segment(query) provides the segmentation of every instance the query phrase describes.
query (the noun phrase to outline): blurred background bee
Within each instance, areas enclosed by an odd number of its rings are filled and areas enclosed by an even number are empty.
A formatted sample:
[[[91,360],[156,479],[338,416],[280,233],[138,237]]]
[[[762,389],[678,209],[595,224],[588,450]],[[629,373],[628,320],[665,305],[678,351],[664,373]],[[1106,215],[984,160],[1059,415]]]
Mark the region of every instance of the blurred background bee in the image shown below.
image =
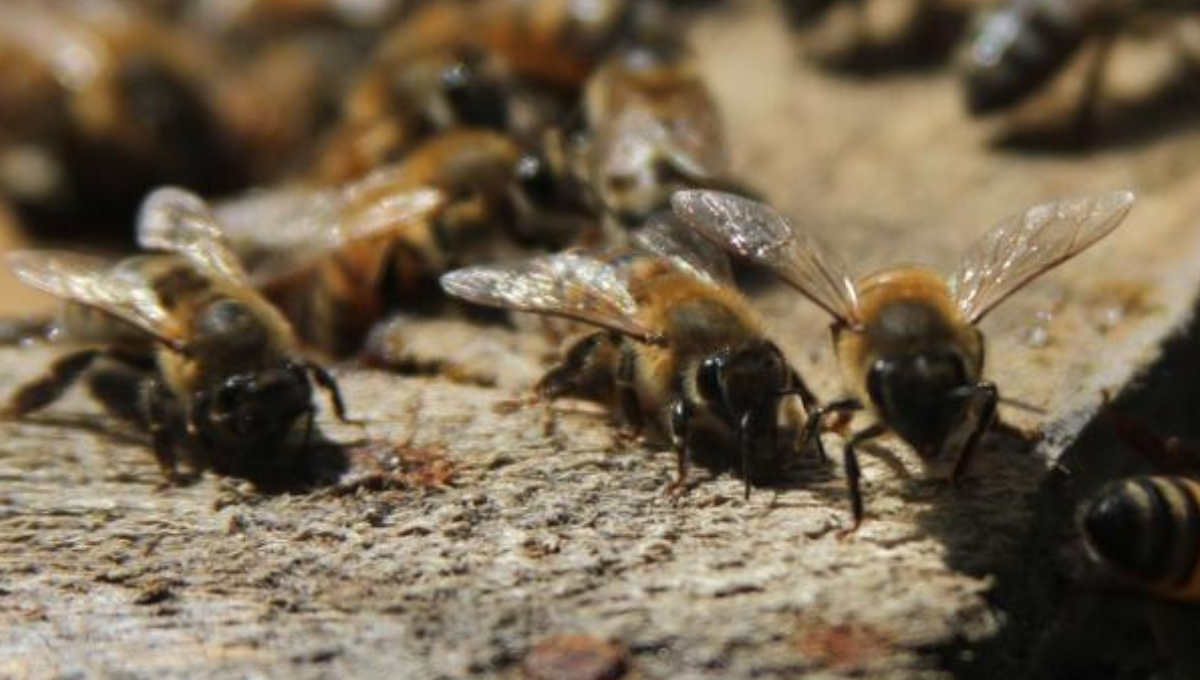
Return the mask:
[[[840,258],[768,206],[730,194],[707,191],[677,192],[672,201],[676,215],[709,239],[770,270],[833,317],[832,336],[846,385],[855,396],[829,404],[809,418],[807,436],[819,442],[821,417],[829,411],[850,412],[870,407],[877,422],[853,434],[845,443],[843,457],[856,528],[863,516],[857,447],[891,430],[915,449],[924,462],[947,460],[953,463],[952,480],[962,475],[986,431],[996,422],[998,389],[983,377],[984,337],[976,326],[987,313],[1032,280],[1082,251],[1115,229],[1132,207],[1133,194],[1122,191],[1037,205],[994,226],[969,253],[949,279],[923,267],[892,267],[856,281]]]
[[[722,466],[739,468],[748,496],[751,481],[780,470],[782,459],[778,438],[779,405],[786,395],[797,394],[807,412],[817,401],[777,347],[762,335],[761,323],[744,298],[733,287],[727,261],[720,251],[664,217],[643,229],[636,238],[640,249],[603,254],[572,250],[511,265],[479,266],[448,273],[440,280],[447,293],[482,305],[573,319],[602,329],[575,342],[566,352],[564,360],[541,379],[535,389],[539,399],[579,398],[601,402],[636,432],[669,437],[677,454],[678,472],[672,490],[685,490],[690,462],[697,453],[713,456]],[[736,457],[718,453],[731,448],[739,451]]]
[[[1156,85],[1151,94],[1162,95],[1156,90],[1189,89],[1194,79],[1195,49],[1186,33],[1187,19],[1196,17],[1195,8],[1185,3],[1152,3],[1129,0],[1009,0],[981,16],[964,51],[961,67],[967,110],[977,118],[1019,110],[1071,74],[1079,78],[1078,97],[1067,130],[1086,140],[1096,129],[1099,106],[1104,98],[1107,72],[1119,35],[1141,29],[1174,46],[1173,65],[1163,77],[1148,71],[1145,80]]]
[[[89,223],[128,223],[134,207],[150,187],[166,182],[183,183],[203,191],[228,190],[245,179],[238,149],[245,142],[224,107],[217,85],[222,73],[222,55],[213,46],[177,30],[132,4],[99,0],[63,0],[59,2],[12,1],[0,5],[0,190],[23,210],[32,213],[37,223],[77,220],[85,205]]]
[[[263,191],[218,206],[219,220],[236,252],[246,261],[253,280],[293,323],[302,339],[311,346],[337,356],[357,352],[371,327],[391,311],[437,308],[439,300],[436,277],[453,268],[515,254],[525,240],[511,196],[522,191],[516,176],[521,153],[509,138],[486,130],[453,130],[426,140],[399,164],[380,168],[357,182],[325,189],[300,186]]]
[[[1160,599],[1184,602],[1200,602],[1200,452],[1179,438],[1163,438],[1139,419],[1118,412],[1109,407],[1103,414],[1120,439],[1151,464],[1159,474],[1140,474],[1109,482],[1083,501],[1077,508],[1076,525],[1096,576],[1109,587],[1146,594]]]
[[[139,240],[144,248],[166,252],[132,257],[115,263],[64,251],[18,251],[10,254],[10,265],[22,282],[66,300],[62,322],[64,339],[88,346],[56,359],[44,376],[17,389],[2,413],[16,419],[52,404],[73,384],[85,376],[92,396],[114,415],[149,431],[156,460],[169,482],[183,481],[178,465],[181,459],[192,468],[257,479],[288,468],[302,458],[313,434],[313,382],[329,393],[337,416],[345,421],[345,412],[336,383],[326,371],[300,354],[289,324],[252,286],[241,266],[223,242],[205,203],[192,193],[166,187],[147,197],[140,219]]]
[[[653,4],[612,0],[584,3],[562,0],[486,0],[426,3],[384,35],[374,55],[344,99],[339,120],[314,163],[318,180],[336,183],[356,178],[379,164],[394,161],[421,136],[455,127],[480,127],[509,132],[522,142],[531,141],[547,124],[564,117],[585,80],[604,53],[633,30],[633,16],[646,14]]]
[[[728,188],[737,184],[731,180],[728,146],[719,107],[681,46],[665,39],[621,50],[601,64],[588,81],[583,97],[584,129],[570,136],[564,154],[570,166],[567,171],[589,192],[598,209],[627,227],[639,225],[656,212],[668,209],[671,192],[686,187]]]
[[[953,52],[974,9],[982,3],[976,0],[779,0],[791,27],[803,36],[805,55],[824,67],[849,73],[872,74],[905,69],[926,68],[942,64]]]

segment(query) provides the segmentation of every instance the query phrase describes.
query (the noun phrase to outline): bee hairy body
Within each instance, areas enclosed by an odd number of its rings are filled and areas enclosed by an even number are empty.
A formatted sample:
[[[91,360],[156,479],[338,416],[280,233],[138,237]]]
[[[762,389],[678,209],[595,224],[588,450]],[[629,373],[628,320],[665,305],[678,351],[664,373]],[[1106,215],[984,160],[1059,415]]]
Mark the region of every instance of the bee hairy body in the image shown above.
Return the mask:
[[[1144,475],[1121,480],[1106,487],[1084,506],[1080,515],[1081,532],[1089,552],[1099,564],[1126,585],[1166,599],[1189,602],[1200,602],[1200,482],[1186,476]]]
[[[834,326],[835,346],[847,384],[855,388],[862,403],[870,404],[883,421],[889,423],[926,458],[936,455],[958,413],[945,404],[945,394],[977,384],[982,376],[984,351],[982,334],[962,317],[943,278],[932,270],[916,267],[893,268],[866,278],[857,283],[862,329],[853,329],[840,324]]]
[[[9,254],[9,263],[21,281],[63,299],[66,308],[62,316],[64,339],[84,346],[55,359],[43,376],[21,386],[2,410],[5,417],[21,417],[50,405],[82,378],[98,401],[116,416],[139,425],[151,434],[155,458],[168,480],[179,481],[178,460],[182,456],[196,472],[208,467],[220,473],[253,477],[283,457],[294,460],[293,434],[303,423],[305,447],[312,430],[314,383],[329,393],[339,419],[346,415],[335,381],[324,369],[300,356],[295,337],[285,318],[256,290],[223,239],[206,204],[199,197],[179,189],[163,187],[145,199],[139,221],[139,243],[155,252],[114,262],[63,251],[17,251]]]
[[[370,175],[349,191],[354,197],[341,211],[336,219],[347,223],[370,214],[392,197],[433,188],[448,198],[443,205],[417,218],[393,225],[376,236],[342,244],[305,266],[264,286],[265,295],[281,308],[306,343],[339,356],[357,351],[370,328],[389,310],[418,303],[435,285],[436,277],[456,265],[478,261],[492,251],[510,224],[506,197],[514,175],[519,154],[516,146],[505,136],[481,130],[455,130],[435,137],[418,147],[405,162]]]

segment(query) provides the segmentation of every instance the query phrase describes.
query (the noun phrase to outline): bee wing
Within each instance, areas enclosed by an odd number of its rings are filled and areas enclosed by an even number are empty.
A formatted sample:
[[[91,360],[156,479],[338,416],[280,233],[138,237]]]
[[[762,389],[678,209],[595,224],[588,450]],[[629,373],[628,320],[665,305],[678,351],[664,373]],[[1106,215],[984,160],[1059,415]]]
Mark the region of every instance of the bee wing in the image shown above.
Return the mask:
[[[729,193],[704,190],[685,190],[674,193],[671,200],[674,213],[683,221],[704,236],[740,256],[767,267],[811,300],[842,322],[853,325],[858,323],[857,296],[853,280],[848,274],[844,263],[815,238],[797,229],[791,221],[764,204]]]
[[[441,286],[450,295],[483,305],[568,318],[609,329],[648,343],[662,343],[658,332],[645,326],[636,320],[638,305],[619,271],[610,264],[585,253],[569,251],[509,265],[468,267],[445,274],[440,279]]]
[[[162,187],[151,192],[141,205],[137,221],[138,243],[144,248],[179,253],[199,269],[225,280],[248,286],[248,278],[239,260],[230,249],[207,203],[196,194],[176,187]]]
[[[642,249],[666,258],[678,267],[699,278],[718,285],[732,283],[733,277],[729,260],[723,250],[683,224],[673,214],[664,212],[654,215],[633,236],[634,243]]]
[[[955,300],[965,317],[972,323],[977,322],[993,308],[1033,279],[1079,253],[1115,229],[1128,213],[1134,201],[1134,194],[1129,191],[1116,191],[1036,205],[1022,213],[1011,217],[992,228],[968,254],[950,281]]]
[[[343,188],[318,191],[298,189],[272,190],[218,206],[220,221],[234,247],[248,261],[254,282],[262,284],[281,279],[342,248],[392,234],[418,220],[426,218],[445,203],[445,194],[427,186],[396,191],[371,192],[369,200],[360,200],[372,186],[358,183]]]
[[[157,294],[147,281],[128,269],[115,269],[108,260],[63,251],[45,250],[11,251],[7,256],[8,264],[17,278],[28,285],[63,299],[103,311],[134,325],[169,346],[178,350],[183,348],[185,341],[182,330],[174,321],[169,311],[162,306]]]
[[[610,126],[602,144],[601,156],[605,173],[613,175],[635,175],[645,167],[651,157],[658,153],[665,153],[677,171],[690,178],[701,179],[723,175],[728,165],[724,141],[714,121],[709,121],[703,116],[687,119],[664,121],[645,110],[637,109],[622,113]]]

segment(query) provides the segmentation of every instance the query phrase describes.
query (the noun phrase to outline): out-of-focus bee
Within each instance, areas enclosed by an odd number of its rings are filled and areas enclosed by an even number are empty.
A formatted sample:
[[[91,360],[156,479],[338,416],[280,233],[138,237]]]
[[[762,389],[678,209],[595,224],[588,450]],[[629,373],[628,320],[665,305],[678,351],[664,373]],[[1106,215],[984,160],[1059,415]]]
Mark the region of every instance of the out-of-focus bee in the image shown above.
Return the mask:
[[[1095,37],[1100,43],[1093,60],[1080,104],[1079,116],[1085,120],[1098,95],[1103,69],[1113,40],[1122,20],[1133,6],[1132,0],[1009,0],[1002,7],[984,15],[967,49],[964,66],[967,109],[974,115],[988,115],[1014,106],[1041,89],[1059,72],[1089,38]]]
[[[572,344],[560,365],[547,373],[535,387],[540,399],[574,397],[602,402],[638,431],[645,425],[670,437],[678,456],[678,474],[673,489],[684,488],[693,451],[701,451],[711,441],[736,442],[747,495],[754,471],[777,462],[777,409],[784,395],[797,394],[807,411],[816,400],[778,348],[763,335],[759,321],[745,300],[732,287],[727,260],[719,250],[665,218],[642,229],[637,238],[644,251],[598,254],[570,251],[508,266],[479,266],[448,273],[440,279],[446,292],[478,304],[574,319],[603,329]]]
[[[342,103],[340,120],[327,134],[313,163],[312,179],[323,184],[342,183],[359,179],[377,167],[397,161],[421,139],[454,128],[483,128],[501,131],[507,128],[517,85],[498,60],[472,46],[450,46],[414,55],[399,64],[386,60],[377,60],[360,75]]]
[[[218,217],[236,252],[246,261],[253,280],[292,322],[304,342],[336,355],[357,351],[370,328],[389,311],[413,307],[425,298],[439,275],[455,267],[490,260],[517,238],[509,195],[520,189],[516,178],[520,152],[506,136],[479,130],[454,130],[426,141],[399,165],[382,168],[355,183],[324,190],[301,188],[274,190],[219,206]]]
[[[68,195],[76,204],[87,204],[90,218],[107,206],[132,207],[149,186],[165,182],[181,183],[211,191],[230,187],[238,180],[237,141],[227,126],[211,83],[219,76],[221,60],[210,45],[178,31],[129,4],[104,0],[66,0],[55,2],[16,0],[0,4],[0,129],[4,130],[5,155],[17,151],[25,160],[40,154],[43,166],[58,166],[56,171],[41,174],[58,181],[9,185],[4,190],[23,204],[63,204],[63,196],[25,195],[21,192],[50,191]]]
[[[1079,528],[1089,554],[1095,562],[1121,585],[1131,587],[1165,599],[1193,602],[1200,601],[1200,482],[1186,476],[1142,475],[1119,480],[1104,487],[1080,507]]]
[[[139,241],[144,248],[167,252],[132,257],[113,264],[96,258],[60,251],[15,251],[9,258],[13,270],[24,283],[67,300],[62,323],[67,338],[91,345],[54,361],[46,375],[19,388],[4,410],[6,417],[20,417],[51,404],[83,376],[93,396],[114,414],[144,428],[152,435],[155,458],[169,481],[180,480],[177,464],[181,457],[195,468],[254,478],[285,462],[291,436],[303,427],[301,449],[308,443],[313,419],[312,382],[328,391],[339,419],[346,416],[335,380],[321,367],[300,357],[288,322],[255,290],[234,255],[226,247],[203,200],[187,192],[167,187],[147,197],[139,221]]]
[[[405,5],[410,4],[407,0],[212,0],[207,2],[187,4],[177,8],[185,16],[179,17],[215,35],[270,39],[292,30],[305,28],[339,28],[369,29],[380,27],[401,13]]]
[[[894,267],[855,281],[842,261],[776,211],[762,204],[733,195],[706,191],[677,192],[672,201],[676,214],[701,233],[739,255],[768,268],[834,317],[833,340],[847,386],[855,396],[829,405],[809,418],[807,435],[819,441],[820,416],[829,411],[849,412],[870,406],[878,422],[852,435],[844,446],[844,462],[856,528],[863,516],[856,448],[891,429],[929,462],[948,457],[954,463],[953,478],[963,474],[984,433],[994,424],[998,395],[995,385],[983,379],[984,339],[976,325],[988,312],[1033,279],[1070,258],[1111,232],[1131,209],[1133,194],[1124,191],[1037,205],[994,226],[962,262],[956,273],[947,280],[931,270],[914,266]]]
[[[719,109],[706,85],[684,55],[681,47],[661,45],[625,49],[604,62],[588,81],[584,101],[586,133],[570,142],[571,169],[591,191],[602,210],[627,224],[640,224],[649,216],[668,207],[671,192],[684,188],[730,188],[728,147]]]
[[[509,132],[525,143],[562,113],[601,57],[619,37],[630,31],[631,16],[646,14],[651,3],[634,3],[623,0],[580,2],[576,0],[482,0],[474,3],[459,0],[425,4],[384,37],[372,60],[346,96],[337,126],[330,132],[315,162],[315,177],[324,183],[354,180],[378,165],[397,160],[415,141],[428,134],[454,127],[481,127]]]
[[[819,63],[832,69],[866,73],[925,66],[940,63],[953,52],[977,0],[780,0],[786,15],[793,28],[804,32],[805,53]]]

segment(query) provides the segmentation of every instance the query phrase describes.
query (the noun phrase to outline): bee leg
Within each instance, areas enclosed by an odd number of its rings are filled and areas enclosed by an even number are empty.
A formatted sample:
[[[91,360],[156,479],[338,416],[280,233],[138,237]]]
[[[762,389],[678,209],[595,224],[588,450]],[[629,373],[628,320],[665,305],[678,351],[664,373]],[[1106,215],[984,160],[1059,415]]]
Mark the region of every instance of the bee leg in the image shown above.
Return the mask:
[[[347,417],[343,399],[336,379],[323,367],[314,362],[307,362],[304,366],[316,384],[327,393],[333,406],[337,418],[343,422],[356,422]]]
[[[52,363],[45,375],[24,385],[10,398],[9,402],[0,412],[0,418],[16,418],[41,409],[60,398],[70,386],[74,384],[93,363],[97,359],[108,352],[101,349],[86,349],[63,356]]]
[[[670,418],[671,440],[677,456],[677,466],[676,479],[668,488],[668,494],[676,496],[686,492],[690,461],[689,441],[690,437],[690,421],[694,410],[690,402],[684,398],[680,398],[671,407]]]
[[[860,482],[861,475],[856,448],[864,442],[877,437],[886,432],[886,427],[881,424],[876,424],[854,434],[846,443],[843,450],[843,462],[852,509],[853,525],[838,534],[844,536],[854,533],[861,524],[864,514],[864,504],[862,496]]]
[[[616,379],[616,389],[624,422],[629,429],[629,438],[636,439],[641,433],[644,426],[643,413],[635,386],[636,376],[636,354],[629,349],[621,352]]]
[[[181,485],[190,481],[189,477],[180,474],[178,468],[177,445],[172,427],[174,419],[172,415],[176,405],[171,394],[159,380],[155,379],[147,382],[144,386],[141,398],[142,419],[151,436],[155,459],[168,484]]]
[[[976,419],[973,427],[956,460],[951,476],[951,483],[956,482],[965,472],[970,462],[978,448],[983,436],[991,427],[996,420],[996,414],[999,397],[997,388],[993,383],[984,381],[973,386],[971,398],[978,408]]]
[[[826,415],[832,413],[842,416],[865,409],[861,401],[856,398],[846,398],[831,402],[827,405],[815,407],[810,413],[801,436],[802,445],[806,448],[813,447],[819,453],[822,460],[828,459],[820,437],[822,424]]]

